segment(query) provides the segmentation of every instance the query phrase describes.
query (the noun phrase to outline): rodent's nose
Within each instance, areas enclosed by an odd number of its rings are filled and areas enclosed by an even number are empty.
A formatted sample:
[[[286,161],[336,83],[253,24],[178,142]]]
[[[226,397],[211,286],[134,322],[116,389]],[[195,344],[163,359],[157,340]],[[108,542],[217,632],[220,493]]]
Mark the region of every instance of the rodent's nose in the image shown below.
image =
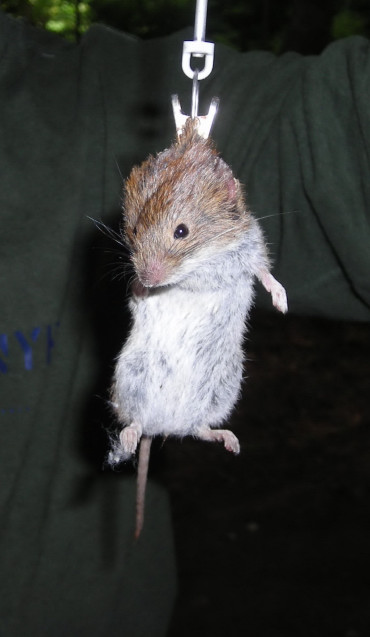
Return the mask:
[[[165,273],[165,268],[163,264],[158,260],[153,260],[142,269],[140,271],[138,274],[141,281],[144,286],[151,287],[160,285],[164,283]]]

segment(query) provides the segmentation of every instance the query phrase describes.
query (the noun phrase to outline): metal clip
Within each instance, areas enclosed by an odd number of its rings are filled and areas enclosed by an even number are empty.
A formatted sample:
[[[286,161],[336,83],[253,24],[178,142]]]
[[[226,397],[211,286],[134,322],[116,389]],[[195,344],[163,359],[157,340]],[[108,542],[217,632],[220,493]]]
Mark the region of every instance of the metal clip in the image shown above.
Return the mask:
[[[213,67],[214,53],[214,43],[204,41],[205,35],[207,8],[207,0],[197,0],[196,7],[194,37],[194,41],[184,41],[183,45],[182,68],[186,76],[193,80],[192,93],[191,116],[185,115],[181,110],[179,99],[177,95],[172,95],[172,104],[178,138],[182,134],[186,120],[190,117],[197,122],[197,127],[199,135],[205,138],[208,138],[212,125],[218,109],[219,101],[217,97],[212,99],[208,114],[203,116],[198,116],[199,94],[199,81],[207,77],[211,72]],[[204,65],[202,69],[191,67],[191,57],[203,58]]]
[[[191,118],[197,120],[197,124],[198,134],[205,139],[207,139],[210,133],[218,109],[219,99],[214,97],[211,102],[209,110],[206,115],[193,117]],[[177,134],[179,138],[183,131],[186,122],[190,116],[186,115],[181,111],[181,107],[178,95],[172,95],[172,104]]]

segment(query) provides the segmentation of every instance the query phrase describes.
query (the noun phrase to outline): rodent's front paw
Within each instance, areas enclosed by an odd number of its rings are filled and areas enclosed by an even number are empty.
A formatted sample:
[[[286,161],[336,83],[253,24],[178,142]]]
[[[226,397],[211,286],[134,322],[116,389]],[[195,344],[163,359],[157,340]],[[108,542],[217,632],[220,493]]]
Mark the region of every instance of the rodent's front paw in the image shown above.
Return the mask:
[[[272,293],[272,299],[274,307],[283,313],[286,313],[288,309],[287,297],[286,292],[283,286],[277,282],[277,284],[274,289]]]
[[[133,283],[131,289],[133,295],[139,298],[146,298],[148,295],[149,291],[147,287],[144,287],[142,283],[136,278]]]
[[[267,291],[271,294],[272,300],[274,307],[283,313],[286,313],[288,309],[287,298],[286,292],[283,286],[275,279],[271,273],[264,269],[259,275],[260,281]]]

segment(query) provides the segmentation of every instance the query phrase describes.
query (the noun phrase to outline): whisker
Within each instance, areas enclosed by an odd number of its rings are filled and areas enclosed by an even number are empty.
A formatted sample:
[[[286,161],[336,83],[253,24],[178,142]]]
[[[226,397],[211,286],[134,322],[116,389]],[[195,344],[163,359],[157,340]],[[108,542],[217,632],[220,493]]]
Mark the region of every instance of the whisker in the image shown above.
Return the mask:
[[[124,178],[118,162],[117,158],[115,158],[115,162],[118,172],[119,175],[122,181],[123,182],[124,182]]]
[[[109,277],[109,280],[116,281],[123,280],[127,278],[127,271],[128,269],[124,263],[108,263],[110,264],[105,264],[104,271],[100,273],[99,281],[101,282]]]
[[[221,237],[231,232],[235,232],[235,228],[230,228],[222,232],[213,237],[207,238],[207,241],[211,241],[216,240]]]
[[[255,217],[256,220],[259,221],[273,217],[286,215],[299,213],[303,212],[301,210],[297,209],[297,210],[274,213],[260,217]]]
[[[227,234],[235,232],[235,227],[232,227],[225,230],[214,236],[207,236],[201,237],[198,235],[197,239],[202,241],[202,245],[206,245],[218,239]],[[186,256],[192,252],[194,247],[190,243],[187,250],[184,250],[184,244],[180,245],[178,242],[174,242],[173,246],[171,250],[171,255],[176,256],[181,251],[182,256]],[[272,217],[277,216],[300,213],[301,211],[297,209],[297,210],[288,211],[276,213],[257,218],[258,217],[253,217],[258,221]]]
[[[91,220],[94,224],[98,230],[99,230],[106,236],[122,247],[126,248],[124,237],[123,238],[122,234],[114,230],[108,226],[104,222],[95,219],[89,216],[86,217]]]
[[[132,274],[126,283],[126,296],[128,296],[130,294],[131,288],[134,282],[136,277],[135,273],[132,273]]]

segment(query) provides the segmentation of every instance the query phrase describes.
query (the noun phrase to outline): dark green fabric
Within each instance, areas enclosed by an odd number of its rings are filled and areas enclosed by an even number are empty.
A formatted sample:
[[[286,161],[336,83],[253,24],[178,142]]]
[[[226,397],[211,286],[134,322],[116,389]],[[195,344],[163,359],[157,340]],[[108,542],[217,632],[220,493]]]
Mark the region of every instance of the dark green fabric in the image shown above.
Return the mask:
[[[160,487],[150,484],[146,525],[139,543],[133,544],[135,481],[102,470],[102,457],[94,463],[89,456],[94,427],[87,409],[91,394],[95,391],[98,363],[94,329],[88,318],[94,314],[86,294],[86,265],[94,235],[99,233],[87,217],[103,218],[111,205],[119,206],[119,179],[105,182],[105,174],[118,175],[96,60],[100,55],[89,39],[79,48],[63,44],[2,18],[0,40],[2,49],[0,73],[1,133],[0,156],[1,175],[0,206],[2,220],[0,242],[2,308],[1,327],[1,397],[0,494],[1,500],[0,637],[58,636],[163,635],[169,618],[176,586],[167,496]],[[125,136],[118,127],[117,147],[126,148]],[[130,50],[130,39],[122,38],[121,55]],[[116,111],[124,110],[120,102],[115,103]]]
[[[90,455],[91,439],[100,419],[88,409],[102,367],[106,362],[111,303],[124,306],[124,290],[104,304],[100,293],[111,285],[96,264],[99,233],[88,217],[110,221],[119,216],[121,179],[135,163],[168,145],[175,134],[169,95],[177,92],[185,110],[189,110],[190,84],[179,69],[184,33],[146,43],[99,26],[93,27],[78,47],[27,27],[0,14],[0,134],[1,213],[0,264],[2,310],[0,331],[1,435],[0,456],[1,546],[0,637],[119,636],[164,635],[176,589],[168,503],[164,490],[150,483],[145,531],[137,546],[132,542],[134,480],[104,471],[96,456]],[[267,53],[240,54],[217,46],[214,74],[201,84],[201,108],[206,108],[213,94],[222,98],[214,133],[220,151],[246,186],[251,209],[262,219],[275,263],[275,274],[287,289],[291,311],[348,319],[370,320],[368,183],[369,93],[369,43],[361,39],[350,39],[329,47],[320,57],[305,58],[291,54],[277,58]],[[114,325],[117,334],[125,333],[125,323]],[[270,305],[267,295],[261,292],[260,303]]]

